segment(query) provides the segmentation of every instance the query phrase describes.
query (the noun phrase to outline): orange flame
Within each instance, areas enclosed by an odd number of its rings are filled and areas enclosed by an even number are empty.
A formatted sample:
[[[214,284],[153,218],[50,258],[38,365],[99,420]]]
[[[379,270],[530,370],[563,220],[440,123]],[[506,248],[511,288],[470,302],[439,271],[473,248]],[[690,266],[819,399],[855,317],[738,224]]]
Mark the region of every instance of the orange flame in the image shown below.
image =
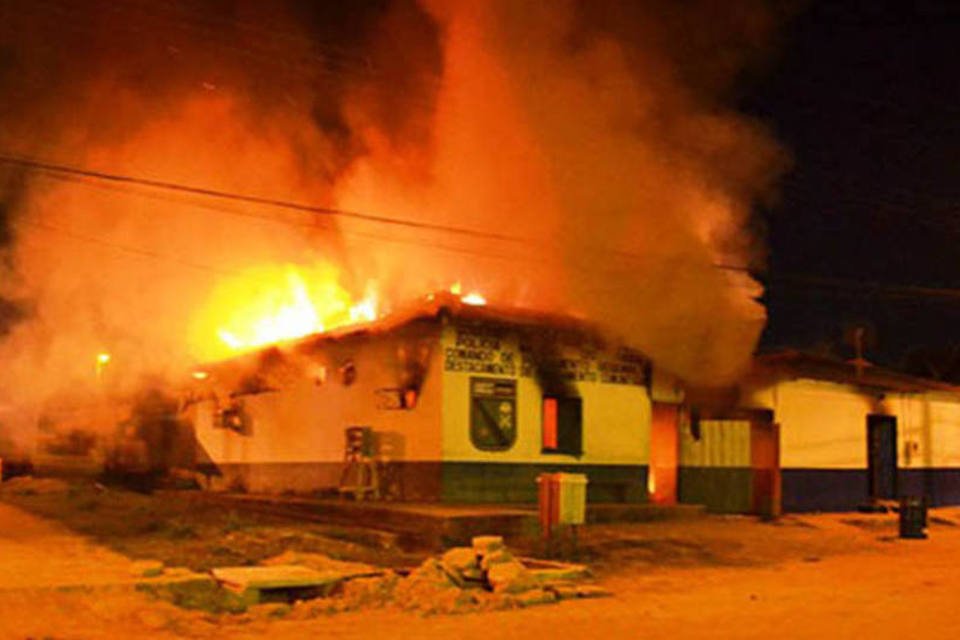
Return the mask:
[[[454,295],[459,297],[460,301],[465,304],[475,306],[483,306],[487,304],[486,298],[480,293],[476,291],[472,291],[466,294],[463,294],[463,288],[461,282],[457,281],[449,287],[449,292]]]
[[[219,359],[266,345],[302,337],[353,323],[372,321],[378,317],[378,299],[374,284],[369,284],[363,299],[356,302],[340,283],[338,271],[329,265],[302,267],[287,265],[265,265],[247,270],[236,277],[226,280],[217,286],[205,307],[194,322],[193,349],[195,356],[203,360]]]

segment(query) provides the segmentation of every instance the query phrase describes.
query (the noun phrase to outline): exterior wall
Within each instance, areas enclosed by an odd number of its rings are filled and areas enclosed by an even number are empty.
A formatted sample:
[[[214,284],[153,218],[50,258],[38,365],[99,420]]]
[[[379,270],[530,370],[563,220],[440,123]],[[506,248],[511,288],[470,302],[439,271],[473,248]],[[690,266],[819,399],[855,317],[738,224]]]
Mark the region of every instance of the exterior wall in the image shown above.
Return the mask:
[[[906,495],[925,495],[935,504],[960,504],[960,401],[943,395],[928,394],[922,397],[899,396],[891,401],[892,408],[898,417],[898,459],[900,492]]]
[[[587,473],[589,501],[638,501],[645,500],[652,403],[646,386],[647,364],[631,357],[601,353],[587,345],[566,345],[557,351],[568,367],[564,371],[570,391],[582,399],[582,456],[542,452],[542,389],[528,351],[522,348],[522,330],[489,323],[446,318],[442,322],[420,323],[417,331],[406,328],[383,334],[328,343],[312,357],[331,374],[321,386],[306,378],[285,384],[283,390],[240,397],[252,422],[248,436],[213,424],[217,406],[211,400],[192,407],[198,443],[222,475],[213,479],[215,488],[241,487],[254,492],[306,491],[337,486],[342,468],[345,427],[367,424],[394,441],[404,499],[439,499],[450,502],[535,502],[537,495],[536,475],[550,470]],[[477,449],[470,436],[471,382],[473,377],[505,379],[516,383],[516,441],[503,452]],[[398,350],[425,345],[431,350],[427,372],[415,410],[377,409],[376,390],[398,386]],[[354,363],[357,381],[345,387],[334,374],[347,359]],[[481,333],[495,342],[471,343]]]
[[[898,485],[900,494],[926,494],[934,504],[960,504],[960,398],[935,393],[899,394],[888,393],[882,400],[879,393],[837,383],[801,379],[782,381],[763,388],[750,390],[745,403],[749,406],[773,409],[775,422],[780,423],[783,506],[785,511],[852,510],[868,501],[867,416],[873,413],[884,413],[897,417]]]
[[[403,472],[401,480],[407,498],[434,497],[438,494],[440,449],[441,386],[438,325],[421,323],[390,334],[351,337],[326,343],[308,357],[329,373],[321,385],[303,375],[287,383],[278,391],[240,396],[239,400],[250,420],[250,433],[245,435],[213,424],[218,404],[210,400],[192,407],[196,436],[202,452],[223,474],[213,480],[216,488],[235,487],[257,492],[290,491],[302,492],[337,486],[343,466],[346,428],[350,426],[372,426],[387,455]],[[425,349],[428,365],[416,406],[412,409],[385,409],[377,390],[400,387],[404,366],[400,354]],[[349,360],[357,373],[353,384],[345,385],[337,372]],[[216,384],[216,372],[209,382]]]
[[[699,439],[694,437],[689,427],[681,430],[680,442],[679,495],[680,502],[705,505],[711,511],[731,513],[746,513],[752,510],[752,496],[753,474],[751,466],[751,424],[749,420],[700,420]]]
[[[634,371],[627,376],[634,379],[630,384],[614,383],[602,371],[609,371],[604,363],[617,361],[611,356],[570,345],[559,348],[558,353],[565,361],[568,384],[582,400],[583,454],[578,456],[542,452],[542,389],[532,370],[535,366],[526,350],[521,348],[524,338],[515,330],[472,324],[459,320],[451,320],[443,327],[443,421],[444,499],[450,501],[533,502],[537,494],[536,475],[542,472],[562,470],[585,473],[588,477],[588,499],[592,501],[636,501],[646,499],[646,476],[649,453],[651,403],[647,389]],[[517,433],[515,443],[506,451],[483,451],[474,446],[470,436],[471,377],[501,378],[516,381]]]

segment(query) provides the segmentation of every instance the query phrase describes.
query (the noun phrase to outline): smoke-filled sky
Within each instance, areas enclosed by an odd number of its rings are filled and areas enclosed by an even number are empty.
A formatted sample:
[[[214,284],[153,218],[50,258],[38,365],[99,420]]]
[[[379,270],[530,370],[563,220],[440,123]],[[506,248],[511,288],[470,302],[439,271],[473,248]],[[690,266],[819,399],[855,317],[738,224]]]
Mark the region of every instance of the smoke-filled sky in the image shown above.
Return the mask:
[[[756,203],[769,200],[788,158],[761,124],[732,110],[733,89],[762,67],[783,17],[762,3],[565,1],[553,2],[405,0],[333,3],[222,1],[0,0],[0,154],[231,193],[346,210],[416,223],[404,226],[60,174],[0,165],[0,276],[1,390],[14,403],[94,382],[94,356],[107,351],[132,381],[148,373],[167,373],[217,355],[217,326],[232,323],[230,302],[295,269],[313,294],[334,305],[375,292],[386,307],[454,283],[482,291],[492,303],[543,308],[590,318],[611,336],[643,350],[661,365],[702,384],[729,381],[747,363],[765,319],[758,288],[743,272],[720,267],[762,264],[765,251],[752,219]],[[471,230],[472,234],[425,229],[423,225]]]

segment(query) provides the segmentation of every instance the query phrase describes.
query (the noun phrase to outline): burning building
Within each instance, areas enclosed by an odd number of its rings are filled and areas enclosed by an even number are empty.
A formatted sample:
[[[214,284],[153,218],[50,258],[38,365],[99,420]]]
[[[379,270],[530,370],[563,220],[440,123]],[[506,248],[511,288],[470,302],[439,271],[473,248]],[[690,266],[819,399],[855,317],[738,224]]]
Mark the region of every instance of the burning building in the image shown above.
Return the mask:
[[[632,349],[605,340],[588,323],[561,316],[485,305],[475,298],[440,293],[414,307],[369,323],[302,339],[204,368],[191,385],[188,411],[214,487],[267,491],[335,489],[342,485],[345,468],[345,431],[350,427],[368,427],[371,440],[367,454],[378,467],[378,493],[400,499],[463,502],[528,502],[536,499],[536,474],[553,469],[587,473],[591,501],[638,501],[646,499],[651,461],[650,436],[655,396],[676,402],[680,399],[675,388],[664,389],[649,360]]]
[[[586,468],[595,498],[629,500],[648,491],[667,501],[675,490],[677,393],[659,382],[661,368],[698,383],[730,383],[746,368],[765,319],[758,285],[745,274],[764,254],[750,222],[753,203],[770,195],[784,157],[762,125],[729,107],[730,91],[775,33],[776,15],[761,2],[726,5],[566,1],[550,3],[414,1],[331,3],[284,2],[134,3],[11,0],[0,8],[0,214],[0,403],[23,415],[65,389],[110,398],[136,398],[145,376],[173,377],[200,362],[226,361],[197,369],[188,411],[217,482],[257,489],[303,489],[337,485],[347,426],[368,426],[402,479],[402,496],[449,498],[518,499],[530,496],[532,474],[543,468]],[[380,312],[458,281],[480,289],[497,305],[471,307],[465,300],[408,316]]]

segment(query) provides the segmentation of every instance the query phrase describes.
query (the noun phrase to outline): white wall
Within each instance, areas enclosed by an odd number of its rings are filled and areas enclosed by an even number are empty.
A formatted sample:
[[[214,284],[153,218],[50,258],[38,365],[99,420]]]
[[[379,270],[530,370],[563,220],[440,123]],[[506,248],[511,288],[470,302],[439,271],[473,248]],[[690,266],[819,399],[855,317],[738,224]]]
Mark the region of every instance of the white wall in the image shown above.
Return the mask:
[[[903,468],[944,467],[960,467],[960,399],[946,394],[887,394],[881,401],[876,394],[851,386],[829,382],[799,379],[782,381],[769,386],[748,391],[744,402],[749,406],[772,409],[781,428],[781,468],[863,469],[867,466],[866,458],[867,416],[872,413],[886,413],[897,416],[899,466]]]
[[[649,460],[651,402],[645,386],[633,384],[615,384],[596,381],[582,381],[573,384],[582,399],[583,421],[583,456],[541,453],[542,431],[542,392],[535,378],[522,375],[522,355],[517,334],[507,331],[487,354],[493,364],[514,365],[513,372],[492,373],[443,370],[443,456],[445,460],[524,463],[605,464],[647,464]],[[476,448],[470,440],[470,380],[472,376],[509,378],[517,381],[517,436],[515,444],[507,451],[483,451]],[[584,354],[581,350],[569,347],[562,350],[563,357],[579,361],[584,369],[599,375],[598,362],[615,360],[610,354]],[[443,350],[456,348],[458,328],[454,320],[443,328]]]
[[[892,399],[890,404],[898,419],[898,454],[899,466],[906,468],[941,467],[960,467],[960,401],[940,394],[926,394],[922,396],[899,396]]]
[[[438,461],[441,453],[440,425],[441,381],[438,343],[439,327],[433,327],[427,332],[347,338],[320,349],[312,357],[329,372],[325,381],[321,386],[306,377],[294,380],[280,391],[242,396],[241,400],[252,421],[252,434],[244,435],[213,425],[215,403],[208,401],[194,407],[193,412],[197,438],[215,463],[247,463],[342,462],[344,455],[344,431],[348,426],[369,425],[376,431],[391,434],[397,459]],[[378,409],[377,389],[399,386],[403,373],[399,353],[400,348],[424,348],[430,350],[428,371],[416,406],[413,410]],[[336,370],[349,359],[355,364],[356,381],[348,387],[341,382]]]

